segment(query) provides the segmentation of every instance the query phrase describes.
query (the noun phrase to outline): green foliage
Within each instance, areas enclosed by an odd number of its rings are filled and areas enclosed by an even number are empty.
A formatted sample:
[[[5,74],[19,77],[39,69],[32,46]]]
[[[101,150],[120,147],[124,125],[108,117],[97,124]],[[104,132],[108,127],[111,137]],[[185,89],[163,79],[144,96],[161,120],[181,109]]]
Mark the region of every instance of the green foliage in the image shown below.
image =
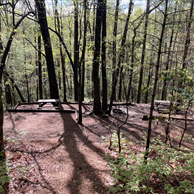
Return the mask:
[[[170,71],[164,71],[160,73],[161,80],[167,81],[169,84],[168,88],[169,92],[170,93],[168,97],[170,100],[174,100],[183,101],[183,107],[187,106],[188,102],[188,100],[191,100],[191,103],[194,99],[194,89],[193,85],[194,83],[193,76],[190,75],[190,71],[185,70],[187,69],[182,69],[181,66],[179,66],[174,68]],[[184,88],[183,86],[184,84]],[[177,99],[174,99],[175,98]]]
[[[8,184],[11,180],[12,178],[13,177],[9,176],[9,171],[11,170],[9,166],[10,166],[10,163],[9,158],[10,160],[9,156],[6,161],[0,161],[0,193],[4,191],[3,186],[4,185]],[[15,128],[14,129],[16,136],[15,137],[11,137],[5,138],[6,134],[4,134],[5,141],[8,141],[6,142],[11,143],[11,147],[12,146],[18,145],[21,141],[21,136],[23,136],[27,134],[29,132],[25,131],[22,131]],[[17,167],[18,173],[19,171],[20,176],[24,175],[27,171],[35,167],[31,166],[33,167],[29,167],[31,168],[25,167],[19,164]],[[3,153],[0,152],[0,159]],[[20,152],[19,153],[20,155]]]
[[[8,166],[7,161],[0,161],[0,193],[4,191],[4,190],[3,186],[7,185],[11,179],[11,178],[12,177],[8,176],[9,170],[10,170]],[[0,152],[0,156],[2,156],[2,154],[4,153]]]
[[[154,193],[156,188],[153,187],[153,185],[157,185],[157,181],[159,183],[163,182],[163,186],[167,193],[179,194],[186,193],[194,193],[194,183],[191,179],[194,174],[194,151],[189,150],[185,149],[178,150],[170,148],[159,139],[155,139],[151,142],[153,146],[149,149],[149,155],[148,160],[146,165],[144,162],[144,156],[145,152],[141,152],[140,151],[138,155],[134,150],[131,150],[129,146],[125,145],[125,151],[118,155],[118,158],[111,157],[108,153],[107,158],[108,162],[111,169],[111,175],[114,179],[116,185],[111,187],[110,190],[113,193],[124,190],[130,193],[138,192]]]
[[[15,137],[10,137],[6,138],[6,141],[11,142],[15,144],[19,144],[21,140],[21,137],[26,135],[30,132],[26,131],[19,130],[15,128],[14,127],[15,135],[16,133]]]

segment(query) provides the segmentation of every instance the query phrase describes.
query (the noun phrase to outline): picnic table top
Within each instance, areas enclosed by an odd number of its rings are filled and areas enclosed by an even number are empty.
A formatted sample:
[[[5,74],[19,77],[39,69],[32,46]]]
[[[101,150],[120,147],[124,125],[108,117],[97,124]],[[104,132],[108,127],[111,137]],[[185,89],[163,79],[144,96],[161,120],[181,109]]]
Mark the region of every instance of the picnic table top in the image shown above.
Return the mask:
[[[45,103],[43,102],[47,103],[58,102],[60,102],[60,99],[39,99],[38,102],[41,103]]]
[[[164,105],[170,105],[170,101],[162,100],[154,100],[154,103],[157,105],[161,105],[159,104]],[[177,102],[172,102],[175,104],[180,104]]]

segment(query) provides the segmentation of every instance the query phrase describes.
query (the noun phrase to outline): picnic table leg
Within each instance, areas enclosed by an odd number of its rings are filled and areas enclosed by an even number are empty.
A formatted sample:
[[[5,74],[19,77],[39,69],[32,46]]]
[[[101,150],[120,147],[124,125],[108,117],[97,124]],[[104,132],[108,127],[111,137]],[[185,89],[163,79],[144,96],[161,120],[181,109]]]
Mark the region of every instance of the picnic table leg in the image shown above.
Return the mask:
[[[56,108],[54,109],[59,109],[59,102],[51,102],[53,106],[54,107]]]
[[[43,103],[39,103],[39,105],[38,109],[40,109],[47,103],[45,102],[41,102]]]

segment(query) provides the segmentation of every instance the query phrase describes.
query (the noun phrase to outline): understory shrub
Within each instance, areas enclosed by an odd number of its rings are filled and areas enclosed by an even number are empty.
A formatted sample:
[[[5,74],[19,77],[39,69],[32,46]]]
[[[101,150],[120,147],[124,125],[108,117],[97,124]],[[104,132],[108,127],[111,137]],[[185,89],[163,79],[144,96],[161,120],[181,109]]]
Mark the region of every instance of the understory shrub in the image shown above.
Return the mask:
[[[160,193],[161,189],[166,193],[173,194],[194,193],[194,151],[187,149],[180,149],[170,148],[165,144],[158,138],[152,139],[152,145],[149,150],[149,156],[146,165],[144,162],[144,156],[145,152],[141,151],[143,147],[136,145],[132,145],[132,143],[124,143],[122,152],[115,157],[111,156],[111,153],[107,154],[107,159],[109,163],[111,170],[111,175],[114,179],[114,185],[110,189],[111,193],[116,193],[120,191],[127,191],[127,193],[145,192],[148,193]],[[112,142],[116,144],[116,139]],[[114,139],[117,135],[113,135]]]

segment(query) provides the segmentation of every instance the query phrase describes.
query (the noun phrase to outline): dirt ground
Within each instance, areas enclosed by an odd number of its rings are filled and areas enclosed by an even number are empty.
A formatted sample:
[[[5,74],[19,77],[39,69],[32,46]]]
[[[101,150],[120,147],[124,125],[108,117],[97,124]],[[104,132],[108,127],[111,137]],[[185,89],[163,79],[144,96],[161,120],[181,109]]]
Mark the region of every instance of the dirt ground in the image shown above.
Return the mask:
[[[101,136],[109,137],[109,126],[114,119],[114,112],[111,117],[105,118],[101,116],[88,114],[92,109],[92,105],[83,105],[83,125],[77,125],[76,113],[54,112],[6,112],[4,115],[4,132],[6,137],[21,137],[20,153],[25,153],[26,155],[16,156],[20,158],[24,157],[26,166],[35,166],[28,173],[28,183],[24,182],[27,180],[21,177],[21,175],[11,173],[14,178],[10,187],[9,193],[35,193],[39,194],[45,193],[76,194],[108,194],[112,179],[109,174],[109,169],[104,154],[105,147],[102,143]],[[121,130],[129,140],[136,142],[141,140],[148,127],[148,121],[142,121],[142,115],[149,114],[150,108],[149,104],[138,104],[128,107],[129,115],[127,122]],[[180,138],[180,129],[184,129],[184,120],[178,120],[174,125],[171,131],[171,137],[173,141],[173,145],[176,146]],[[153,120],[152,129],[152,136],[164,135],[164,130],[166,125],[164,119],[159,121],[158,125]],[[193,121],[189,121],[188,129],[185,135],[187,137],[194,136]],[[75,104],[62,105],[62,109],[74,109],[78,110],[78,106]],[[18,106],[18,109],[36,109],[37,105]],[[119,119],[121,124],[125,119],[127,114],[121,114]],[[192,148],[192,144],[184,141],[183,146]],[[27,136],[17,135],[22,131],[28,131]],[[13,155],[14,151],[10,150],[10,146],[5,146],[6,150]],[[110,127],[114,132],[116,124],[114,124]],[[189,119],[194,119],[193,114],[189,114]],[[180,112],[177,117],[181,118],[183,113]],[[126,112],[126,107],[122,106],[122,110]],[[160,114],[154,110],[154,116]],[[11,167],[15,166],[13,161]],[[20,185],[18,187],[18,181],[20,181]],[[12,156],[15,160],[17,158]]]

